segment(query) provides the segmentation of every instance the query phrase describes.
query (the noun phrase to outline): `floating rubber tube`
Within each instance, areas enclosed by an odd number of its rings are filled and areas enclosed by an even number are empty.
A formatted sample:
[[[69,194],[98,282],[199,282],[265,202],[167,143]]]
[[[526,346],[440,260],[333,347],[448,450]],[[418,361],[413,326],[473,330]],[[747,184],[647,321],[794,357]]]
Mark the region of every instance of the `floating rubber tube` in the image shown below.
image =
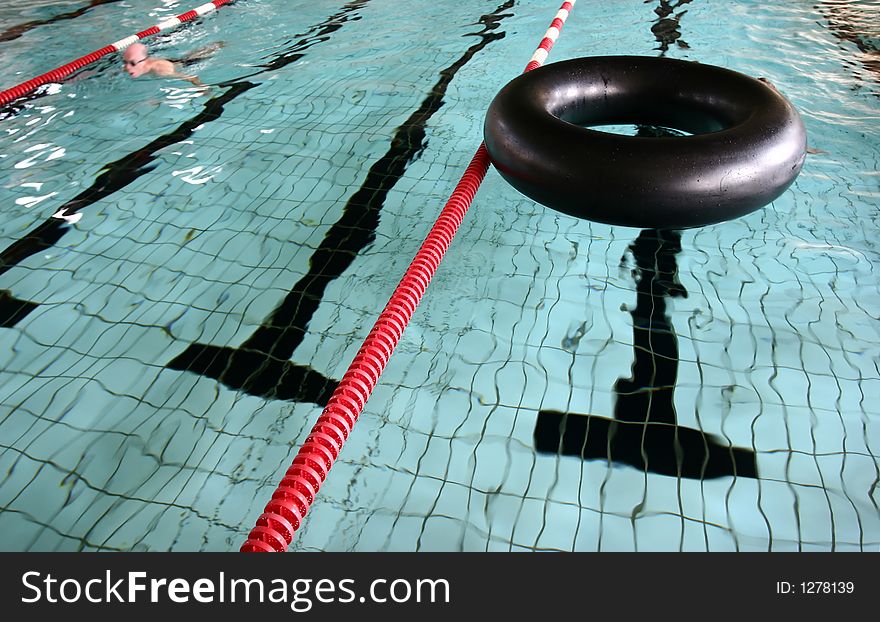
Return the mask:
[[[45,84],[55,82],[59,82],[74,72],[108,54],[122,51],[130,45],[140,40],[166,30],[174,28],[199,16],[204,15],[234,0],[214,0],[174,17],[169,18],[145,30],[110,44],[91,53],[46,73],[6,90],[0,92],[0,106],[3,106]]]
[[[586,57],[555,63],[511,80],[491,102],[484,124],[484,141],[495,169],[518,191],[549,208],[577,217],[610,224],[644,228],[690,228],[733,219],[763,207],[782,194],[799,174],[806,155],[806,135],[802,119],[789,101],[775,88],[760,80],[720,67],[666,58],[628,56]],[[624,136],[583,127],[616,124],[640,124],[685,130],[693,135],[665,137]]]
[[[240,552],[281,552],[286,551],[353,427],[464,217],[489,167],[489,157],[485,147],[481,144],[418,252],[311,431],[241,548]],[[563,4],[525,70],[532,71],[544,62],[575,2],[571,0]]]

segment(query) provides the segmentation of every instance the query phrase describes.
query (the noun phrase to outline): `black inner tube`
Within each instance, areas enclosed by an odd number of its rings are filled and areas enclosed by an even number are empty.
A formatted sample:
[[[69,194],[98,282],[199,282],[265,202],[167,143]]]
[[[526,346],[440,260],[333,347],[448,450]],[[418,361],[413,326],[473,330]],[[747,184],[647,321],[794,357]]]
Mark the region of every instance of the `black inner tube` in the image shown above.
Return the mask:
[[[792,183],[802,167],[806,151],[806,132],[797,111],[776,89],[759,80],[723,68],[686,61],[651,57],[616,56],[582,58],[547,65],[514,79],[499,92],[489,107],[484,128],[486,148],[498,172],[521,193],[555,210],[592,221],[644,228],[688,228],[729,220],[763,207],[779,196]],[[626,136],[597,131],[584,127],[619,124],[650,125],[684,130],[691,136],[660,137]]]

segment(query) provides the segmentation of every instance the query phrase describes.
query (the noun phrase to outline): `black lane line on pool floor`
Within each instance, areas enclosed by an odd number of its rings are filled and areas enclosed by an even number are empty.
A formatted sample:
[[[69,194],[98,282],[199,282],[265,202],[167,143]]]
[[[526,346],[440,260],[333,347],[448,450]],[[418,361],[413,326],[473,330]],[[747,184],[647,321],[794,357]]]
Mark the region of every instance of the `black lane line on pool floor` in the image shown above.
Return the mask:
[[[0,32],[0,42],[5,42],[14,40],[20,37],[27,32],[38,27],[55,23],[59,21],[74,19],[84,14],[97,6],[119,2],[121,0],[91,0],[89,4],[73,11],[56,15],[50,18],[39,20],[34,20],[17,25]]]
[[[677,336],[667,310],[667,298],[687,297],[687,291],[679,281],[676,257],[681,250],[681,232],[674,230],[642,230],[628,249],[635,262],[632,274],[636,284],[636,306],[631,309],[634,353],[631,378],[619,378],[613,389],[616,398],[613,418],[589,414],[540,411],[534,433],[536,449],[540,452],[580,457],[584,460],[604,460],[667,476],[701,480],[730,476],[757,478],[756,454],[751,449],[732,447],[716,437],[701,430],[678,425],[674,397],[679,361]]]
[[[140,149],[103,167],[103,171],[91,186],[61,206],[58,212],[65,216],[70,216],[120,190],[155,168],[149,164],[156,158],[159,151],[189,138],[200,125],[215,120],[222,114],[226,103],[258,85],[246,82],[233,85],[229,90],[207,102],[204,111],[179,126],[173,131],[159,137]],[[0,276],[28,257],[53,247],[70,229],[69,224],[61,218],[51,217],[0,253]]]
[[[230,89],[206,101],[202,112],[138,150],[102,167],[102,172],[91,186],[61,206],[58,213],[69,216],[122,189],[156,167],[150,165],[160,151],[188,139],[197,127],[215,120],[223,114],[225,105],[259,84],[238,79],[218,85]],[[371,0],[357,0],[346,4],[343,8],[323,22],[308,29],[305,34],[299,35],[294,43],[266,64],[264,70],[250,74],[244,78],[279,69],[302,58],[305,50],[328,39],[329,35],[348,21],[360,19],[354,12],[366,5]],[[62,218],[50,217],[0,253],[0,276],[25,259],[55,246],[70,229],[70,225]],[[18,299],[7,290],[0,289],[0,321],[0,328],[10,328],[32,311],[39,304]]]
[[[0,290],[0,328],[10,328],[40,305],[29,301],[18,299],[12,296],[8,290]]]
[[[684,5],[688,4],[693,0],[679,0],[673,4],[665,0],[659,0],[659,6],[653,10],[658,16],[651,28],[652,33],[660,45],[660,56],[665,56],[670,47],[674,44],[683,49],[689,49],[690,45],[681,38],[680,20],[688,11],[684,10],[674,15],[674,11]]]
[[[320,305],[327,286],[344,274],[361,251],[374,241],[380,220],[380,214],[388,193],[403,176],[410,163],[416,159],[426,147],[426,123],[442,107],[446,90],[458,71],[486,46],[504,37],[504,32],[491,32],[498,28],[502,19],[511,15],[503,13],[514,5],[513,0],[509,0],[478,20],[484,29],[469,35],[481,38],[450,66],[440,71],[440,77],[416,111],[394,131],[390,149],[371,166],[363,184],[347,201],[340,219],[331,227],[310,259],[310,271],[296,283],[282,302],[250,337],[238,348],[195,343],[166,365],[171,369],[193,372],[216,379],[226,386],[269,399],[308,401],[324,406],[338,383],[308,372],[289,360],[306,335],[308,325]]]

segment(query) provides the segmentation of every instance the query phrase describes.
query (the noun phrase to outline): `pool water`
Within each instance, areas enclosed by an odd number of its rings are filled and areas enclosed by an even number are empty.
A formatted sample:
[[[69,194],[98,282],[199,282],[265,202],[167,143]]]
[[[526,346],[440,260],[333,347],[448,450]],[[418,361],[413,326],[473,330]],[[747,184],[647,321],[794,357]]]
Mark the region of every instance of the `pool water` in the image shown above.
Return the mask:
[[[213,54],[186,67],[212,86],[207,94],[182,81],[126,77],[116,54],[1,110],[0,122],[0,549],[25,551],[86,550],[221,551],[239,548],[481,142],[484,111],[497,91],[524,68],[561,3],[508,1],[439,2],[240,0],[148,42],[154,54],[175,59],[220,42]],[[491,171],[293,544],[296,551],[877,551],[880,546],[880,273],[878,202],[880,147],[880,1],[736,2],[630,0],[576,5],[548,62],[600,54],[661,55],[719,65],[769,80],[798,107],[807,129],[810,152],[795,184],[770,206],[731,222],[685,231],[640,230],[580,221],[534,204]],[[0,88],[10,87],[199,4],[166,0],[25,2],[0,9]]]

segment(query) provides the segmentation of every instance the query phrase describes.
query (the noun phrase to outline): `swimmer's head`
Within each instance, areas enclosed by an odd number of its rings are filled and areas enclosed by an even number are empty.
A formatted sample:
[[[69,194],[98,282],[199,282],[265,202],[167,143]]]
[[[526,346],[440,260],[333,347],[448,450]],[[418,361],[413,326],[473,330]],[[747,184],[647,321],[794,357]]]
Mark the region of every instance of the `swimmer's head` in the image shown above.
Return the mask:
[[[132,77],[135,78],[147,72],[147,65],[144,61],[148,60],[148,51],[146,46],[140,43],[134,43],[127,47],[123,55],[123,62],[125,71]]]

